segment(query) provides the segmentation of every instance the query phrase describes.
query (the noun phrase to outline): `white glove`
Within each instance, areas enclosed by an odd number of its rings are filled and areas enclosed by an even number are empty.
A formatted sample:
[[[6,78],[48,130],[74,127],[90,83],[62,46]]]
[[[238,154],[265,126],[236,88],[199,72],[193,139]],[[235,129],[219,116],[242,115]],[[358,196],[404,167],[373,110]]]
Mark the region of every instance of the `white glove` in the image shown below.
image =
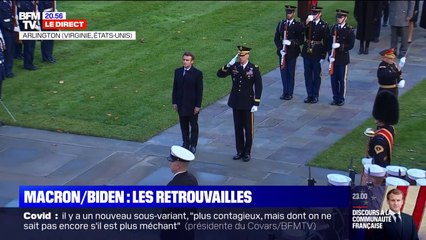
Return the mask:
[[[251,111],[252,112],[256,112],[258,109],[258,107],[256,106],[252,106]]]
[[[333,49],[339,48],[340,47],[340,43],[333,43],[332,46]]]
[[[364,135],[368,137],[373,137],[375,133],[375,132],[372,128],[368,128],[364,131]]]
[[[287,53],[283,50],[280,50],[280,53],[283,58],[286,54]]]
[[[15,32],[19,32],[20,30],[21,29],[17,26],[13,28],[15,29],[13,31]]]
[[[307,23],[308,22],[312,21],[314,17],[312,16],[314,15],[308,15],[307,19]]]
[[[227,65],[228,67],[235,64],[236,60],[237,60],[238,54],[236,54],[234,58],[233,57]]]
[[[287,40],[283,40],[283,44],[288,46],[291,45],[291,41]]]
[[[406,81],[404,80],[400,80],[398,84],[397,83],[398,88],[404,88]]]
[[[406,62],[406,57],[402,57],[399,62],[399,67],[401,70],[404,66]]]
[[[335,61],[335,60],[336,59],[331,56],[329,56],[329,62],[332,63]]]
[[[319,63],[322,64],[323,64],[324,60],[325,59],[320,59]]]

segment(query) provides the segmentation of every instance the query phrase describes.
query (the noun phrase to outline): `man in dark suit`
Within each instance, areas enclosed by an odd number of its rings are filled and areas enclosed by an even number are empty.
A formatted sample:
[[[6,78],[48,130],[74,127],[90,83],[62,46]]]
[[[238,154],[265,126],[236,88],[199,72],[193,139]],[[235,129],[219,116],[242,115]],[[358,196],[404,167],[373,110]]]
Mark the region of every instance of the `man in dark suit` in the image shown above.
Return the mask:
[[[195,154],[197,145],[199,132],[198,117],[201,107],[203,92],[203,73],[193,66],[195,56],[190,52],[185,52],[182,57],[183,67],[178,68],[175,70],[172,96],[172,102],[174,110],[179,114],[180,125],[182,134],[183,143],[183,147]]]
[[[348,65],[350,62],[350,58],[349,51],[354,47],[355,37],[353,28],[346,23],[349,11],[338,9],[336,11],[336,24],[331,27],[330,35],[330,39],[334,40],[329,42],[331,43],[328,49],[332,49],[330,53],[329,61],[334,70],[331,74],[331,83],[333,98],[331,105],[343,106],[345,102],[346,88],[346,84],[348,72]]]
[[[303,28],[302,24],[295,19],[295,11],[296,7],[292,6],[286,5],[286,19],[281,20],[277,25],[274,38],[274,42],[277,49],[277,54],[279,57],[280,70],[283,87],[283,93],[280,97],[280,99],[285,100],[291,100],[293,97],[295,77],[295,73],[296,61],[300,53],[300,45],[304,42],[303,32]]]
[[[387,222],[383,223],[383,228],[375,237],[375,239],[398,240],[417,240],[419,239],[415,224],[412,216],[402,212],[401,211],[404,201],[404,196],[402,191],[396,188],[391,190],[387,193],[387,202],[389,206],[389,213],[391,216],[391,222]]]
[[[170,151],[170,155],[168,159],[170,162],[170,167],[171,171],[175,174],[174,178],[166,186],[198,186],[198,181],[192,174],[188,172],[188,164],[196,158],[189,150],[179,146],[172,146]],[[185,230],[185,223],[188,221],[193,223],[193,219],[191,213],[198,211],[194,208],[168,208],[163,210],[163,213],[186,214],[189,218],[189,220],[179,219],[181,220],[166,220],[165,223],[173,223],[177,221],[181,222],[176,230],[162,230],[160,234],[160,240],[174,240],[179,239],[192,240],[195,238],[195,234],[194,230]]]
[[[238,46],[238,52],[239,62],[236,62],[237,55],[227,64],[217,71],[217,76],[223,78],[231,75],[232,79],[232,87],[228,102],[228,106],[233,109],[233,113],[235,136],[237,154],[232,158],[235,160],[242,159],[246,162],[250,161],[251,147],[252,147],[254,131],[254,112],[256,112],[259,105],[262,91],[262,80],[259,67],[249,61],[249,55],[251,48],[243,46]]]

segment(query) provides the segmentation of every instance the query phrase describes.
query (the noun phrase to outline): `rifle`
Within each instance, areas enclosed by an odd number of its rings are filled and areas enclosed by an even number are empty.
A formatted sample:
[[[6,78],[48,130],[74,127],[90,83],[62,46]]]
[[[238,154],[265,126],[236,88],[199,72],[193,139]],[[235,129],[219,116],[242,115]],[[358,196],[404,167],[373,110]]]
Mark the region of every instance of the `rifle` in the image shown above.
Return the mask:
[[[12,3],[12,8],[13,16],[12,18],[14,27],[18,27],[19,30],[18,16],[17,9],[17,5],[16,0],[13,0]],[[16,36],[16,43],[22,43],[22,42],[19,38],[19,31]]]
[[[333,75],[334,71],[334,62],[330,62],[329,67],[329,72],[330,76]],[[334,28],[333,41],[333,43],[336,43],[337,29],[337,23]],[[332,52],[331,54],[332,58],[336,59],[335,58],[335,50],[336,49],[332,48]]]
[[[53,2],[52,5],[52,12],[56,12],[56,0],[51,1]]]
[[[285,55],[287,48],[287,47],[284,43],[285,39],[286,41],[288,36],[287,26],[288,28],[287,20],[284,26],[283,39],[282,43],[283,41],[283,48],[282,50],[284,54],[282,54],[281,59],[281,69],[284,69],[285,67]]]

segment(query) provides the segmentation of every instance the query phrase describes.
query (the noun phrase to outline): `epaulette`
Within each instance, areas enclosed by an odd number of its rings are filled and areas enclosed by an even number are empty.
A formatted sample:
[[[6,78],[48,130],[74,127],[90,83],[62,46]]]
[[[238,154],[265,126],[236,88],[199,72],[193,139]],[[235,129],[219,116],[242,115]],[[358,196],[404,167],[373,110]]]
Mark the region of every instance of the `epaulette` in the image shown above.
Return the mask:
[[[254,64],[255,68],[259,68],[259,67],[256,63],[255,66]]]

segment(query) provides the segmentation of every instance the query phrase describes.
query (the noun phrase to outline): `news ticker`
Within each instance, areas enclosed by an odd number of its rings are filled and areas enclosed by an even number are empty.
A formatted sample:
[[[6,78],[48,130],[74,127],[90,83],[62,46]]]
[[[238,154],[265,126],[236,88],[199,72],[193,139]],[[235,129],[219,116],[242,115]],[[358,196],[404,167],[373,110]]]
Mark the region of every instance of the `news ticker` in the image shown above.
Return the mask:
[[[82,236],[97,239],[142,239],[157,239],[161,231],[197,231],[198,239],[232,237],[229,239],[270,239],[271,234],[278,237],[289,236],[295,232],[320,236],[324,239],[363,239],[383,229],[383,225],[392,221],[386,200],[386,192],[393,187],[368,187],[364,186],[348,187],[321,186],[215,186],[175,187],[168,186],[20,186],[19,208],[0,209],[0,229],[6,225],[8,229],[24,239],[27,235],[39,239],[52,239],[59,234],[62,239],[74,239]],[[425,210],[426,187],[399,187],[405,194],[403,212],[412,215],[420,236],[426,237],[425,226],[422,216]]]
[[[88,24],[86,19],[66,19],[66,12],[43,12],[41,15],[40,12],[19,12],[17,17],[22,24],[23,29],[19,29],[19,39],[22,40],[136,40],[136,31],[82,31],[87,29]],[[73,30],[75,31],[68,31]]]

